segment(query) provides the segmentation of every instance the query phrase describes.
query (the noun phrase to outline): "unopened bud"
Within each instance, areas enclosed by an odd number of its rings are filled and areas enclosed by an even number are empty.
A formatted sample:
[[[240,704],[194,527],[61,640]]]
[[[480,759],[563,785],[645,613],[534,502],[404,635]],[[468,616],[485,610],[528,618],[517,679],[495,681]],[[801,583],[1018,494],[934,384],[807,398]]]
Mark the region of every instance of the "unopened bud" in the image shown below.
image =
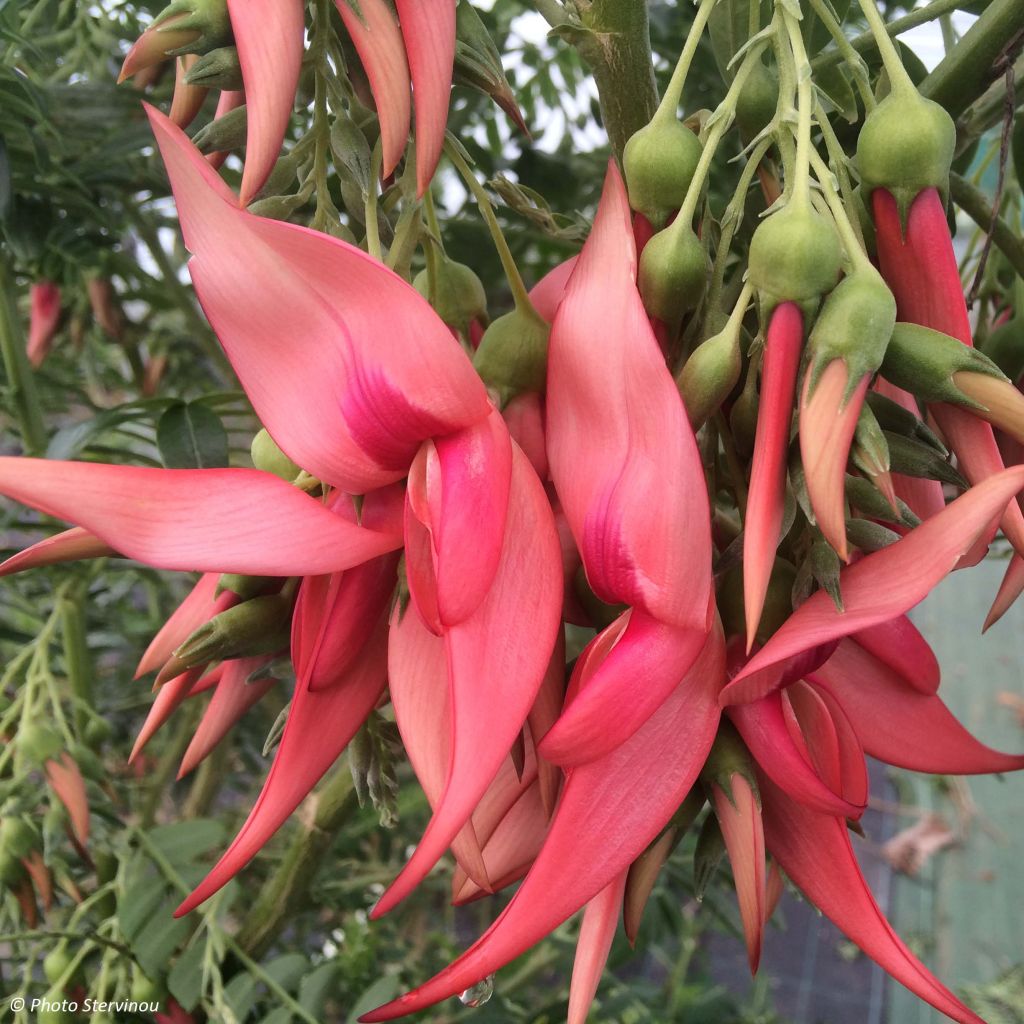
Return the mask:
[[[811,576],[830,597],[839,612],[844,612],[840,586],[840,575],[842,564],[838,555],[830,543],[823,539],[815,541],[809,550],[806,563]]]
[[[677,377],[677,384],[692,427],[696,431],[718,410],[737,384],[742,370],[741,334],[743,328],[738,317],[734,323],[731,319],[724,329],[705,341],[694,350]]]
[[[648,314],[659,319],[672,329],[677,328],[686,314],[696,309],[703,297],[707,284],[707,259],[701,241],[689,226],[674,223],[652,237],[644,248],[641,256],[638,279],[639,290]]]
[[[779,93],[779,83],[776,75],[762,62],[758,61],[744,83],[737,99],[736,120],[742,136],[747,141],[755,139],[775,115]]]
[[[865,399],[878,425],[887,433],[895,433],[910,438],[914,438],[932,447],[943,457],[949,453],[937,435],[914,413],[890,398],[878,392],[870,391]]]
[[[485,384],[499,391],[503,403],[523,392],[541,392],[545,388],[550,327],[533,309],[518,308],[498,318],[489,325],[483,335],[473,361],[476,369]]]
[[[628,140],[623,153],[623,168],[631,208],[640,213],[656,228],[661,228],[671,214],[682,206],[704,148],[693,131],[671,116],[657,116]]]
[[[242,147],[246,143],[247,133],[247,107],[243,104],[207,124],[196,133],[192,141],[202,154],[206,155],[217,152],[228,151]]]
[[[275,594],[249,600],[218,614],[194,631],[173,654],[179,665],[184,670],[214,661],[273,653],[288,646],[292,601],[283,595]]]
[[[302,471],[278,446],[264,427],[255,436],[251,445],[251,457],[254,465],[257,469],[271,473],[288,482],[292,482]]]
[[[487,313],[487,298],[482,282],[476,273],[468,266],[442,255],[436,259],[436,269],[432,282],[429,267],[420,272],[413,281],[414,286],[431,304],[443,322],[460,333],[464,338],[468,338],[472,322],[479,319],[486,321]]]
[[[888,500],[876,487],[871,480],[847,475],[845,482],[845,494],[851,505],[867,517],[912,528],[920,524],[920,519],[902,502],[898,501],[895,510]]]
[[[847,536],[849,543],[866,553],[871,553],[882,549],[900,540],[900,535],[893,531],[869,519],[847,519],[846,528]]]
[[[934,480],[952,485],[965,491],[969,486],[968,482],[946,458],[938,453],[934,448],[914,438],[890,432],[886,433],[892,471],[905,476]]]
[[[191,85],[228,91],[237,91],[243,87],[243,77],[237,48],[233,46],[224,46],[213,50],[199,57],[185,75],[185,81]]]

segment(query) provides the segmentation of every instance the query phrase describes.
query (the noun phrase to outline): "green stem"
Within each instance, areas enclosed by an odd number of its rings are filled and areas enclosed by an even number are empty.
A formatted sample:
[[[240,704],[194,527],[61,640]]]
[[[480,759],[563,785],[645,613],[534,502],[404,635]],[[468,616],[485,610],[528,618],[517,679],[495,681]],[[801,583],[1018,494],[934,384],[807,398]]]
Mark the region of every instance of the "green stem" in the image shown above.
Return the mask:
[[[616,159],[621,163],[624,147],[630,137],[649,122],[657,107],[657,94],[653,69],[647,5],[647,0],[574,0],[584,31],[578,35],[578,51],[593,73],[598,90],[602,118]]]
[[[545,323],[535,309],[529,297],[528,291],[519,271],[486,192],[465,160],[455,146],[446,145],[446,153],[473,195],[490,232],[510,288],[516,308],[521,312],[534,316],[539,323]]]
[[[293,917],[308,895],[310,884],[332,844],[338,830],[358,807],[350,772],[342,765],[315,798],[315,812],[310,822],[299,830],[273,876],[265,886],[243,922],[237,934],[238,945],[254,957],[262,957],[279,933]]]
[[[844,207],[842,200],[832,185],[830,169],[816,152],[812,150],[810,156],[823,195],[837,227],[841,240],[854,267],[876,273],[863,249],[860,237],[852,225]]]
[[[914,85],[904,67],[898,51],[889,33],[885,22],[878,10],[875,0],[859,0],[860,6],[868,22],[869,28],[874,37],[893,91],[909,89],[916,92]]]
[[[943,106],[954,118],[963,113],[1005,69],[1006,60],[1013,58],[1024,42],[1024,0],[992,0],[977,20],[934,70],[925,78],[920,87],[921,94]]]
[[[807,202],[809,195],[812,114],[814,105],[811,69],[804,45],[799,23],[789,12],[783,9],[782,15],[789,38],[796,76],[798,120],[794,177],[791,197],[798,202]]]
[[[1017,274],[1024,280],[1024,241],[1003,218],[997,217],[993,222],[993,210],[985,194],[959,174],[950,172],[950,194],[954,202],[964,210],[985,234],[992,228],[992,241],[1014,268]]]
[[[74,716],[77,729],[80,734],[89,720],[89,711],[93,706],[93,667],[87,644],[85,616],[81,594],[77,589],[64,588],[58,599],[61,618],[61,628],[67,677],[72,692],[75,698]]]
[[[13,277],[6,259],[0,254],[0,348],[11,398],[11,405],[20,430],[24,451],[28,455],[42,455],[46,445],[46,432],[34,379],[26,354],[24,331],[16,308]]]
[[[868,71],[865,62],[851,45],[840,23],[835,16],[829,3],[824,0],[811,0],[811,7],[817,16],[826,27],[853,76],[857,88],[866,111],[870,112],[875,106],[875,98],[871,89]]]
[[[694,56],[703,34],[706,25],[717,0],[701,0],[698,9],[690,28],[682,51],[669,83],[654,116],[655,119],[672,120],[676,118],[687,76]]]
[[[379,261],[383,259],[378,220],[378,183],[380,176],[382,161],[382,144],[378,141],[373,150],[371,162],[371,181],[364,200],[365,212],[367,250],[371,256]]]

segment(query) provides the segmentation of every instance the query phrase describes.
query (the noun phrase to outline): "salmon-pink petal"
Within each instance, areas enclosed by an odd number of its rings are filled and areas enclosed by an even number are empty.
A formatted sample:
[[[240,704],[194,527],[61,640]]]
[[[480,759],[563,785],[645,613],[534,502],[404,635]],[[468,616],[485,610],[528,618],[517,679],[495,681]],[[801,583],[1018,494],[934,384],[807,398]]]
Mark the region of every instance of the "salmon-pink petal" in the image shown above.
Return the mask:
[[[553,323],[567,286],[578,261],[579,256],[573,256],[554,267],[530,290],[529,296],[535,309],[542,318],[549,323]]]
[[[937,659],[929,644],[906,615],[902,615],[853,634],[851,639],[887,665],[910,686],[926,694],[933,694],[938,690],[941,679],[941,670]]]
[[[777,306],[772,313],[766,336],[755,442],[744,530],[743,561],[744,603],[748,651],[752,646],[759,624],[780,538],[785,498],[786,472],[794,396],[803,342],[803,316],[796,303],[786,302]]]
[[[407,895],[430,870],[471,815],[472,810],[493,779],[520,732],[540,688],[554,648],[562,601],[560,558],[553,518],[546,494],[522,451],[513,447],[512,479],[500,564],[487,596],[471,616],[444,632],[451,695],[452,745],[444,795],[414,855],[374,908],[374,917],[384,913]]]
[[[205,710],[191,741],[183,756],[178,775],[179,780],[188,774],[208,756],[238,720],[266,694],[279,681],[273,677],[257,680],[251,683],[247,681],[249,676],[269,660],[264,656],[233,660],[227,663],[209,704]]]
[[[376,104],[381,134],[383,163],[382,174],[387,179],[394,171],[408,142],[411,119],[410,70],[407,62],[405,44],[393,11],[384,0],[358,0],[358,5],[349,0],[335,0],[340,15],[360,57]],[[423,11],[422,18],[428,20],[447,15]],[[454,55],[454,31],[451,44]],[[426,6],[419,0],[418,6]]]
[[[548,479],[549,471],[544,420],[544,398],[536,392],[526,392],[512,398],[503,409],[502,414],[511,435],[527,456],[541,481]]]
[[[537,743],[545,736],[559,716],[563,705],[566,687],[565,639],[563,630],[559,630],[549,666],[528,717],[528,721],[532,737]],[[541,796],[548,816],[552,815],[562,780],[562,770],[538,753],[538,773]]]
[[[13,555],[0,564],[0,577],[50,565],[108,556],[117,554],[113,548],[86,530],[75,527],[44,539]]]
[[[624,898],[623,917],[624,931],[631,946],[635,947],[642,916],[661,871],[680,839],[680,829],[673,825],[668,828],[652,845],[637,858],[629,868]]]
[[[240,192],[240,205],[247,205],[266,181],[279,155],[294,103],[304,49],[304,5],[301,0],[228,0],[228,8],[243,78],[247,117],[247,133],[245,163]]]
[[[793,802],[768,779],[762,779],[761,791],[767,847],[791,880],[817,908],[835,923],[849,938],[899,982],[943,1013],[964,1024],[983,1024],[982,1019],[970,1011],[930,974],[899,938],[876,904],[859,869],[843,819],[820,814]]]
[[[60,754],[59,759],[49,759],[45,765],[45,773],[49,784],[54,793],[67,810],[75,838],[84,846],[87,842],[90,830],[90,815],[88,801],[84,779],[77,763],[68,752],[64,751]]]
[[[627,872],[623,871],[617,878],[588,902],[585,909],[578,939],[571,980],[568,1007],[567,1024],[585,1024],[609,955],[622,908]]]
[[[175,82],[169,119],[183,129],[188,127],[198,114],[203,105],[209,90],[204,87],[189,84],[185,79],[185,75],[198,59],[197,54],[189,54],[175,59]]]
[[[270,473],[245,469],[176,470],[11,457],[0,458],[0,493],[55,517],[74,522],[126,556],[158,568],[182,571],[225,572],[267,576],[303,575],[339,571],[401,546],[401,535],[368,530],[334,515],[316,500]]]
[[[548,835],[532,868],[509,904],[488,931],[470,950],[424,986],[360,1018],[364,1023],[387,1020],[416,1011],[467,989],[528,949],[608,886],[659,834],[694,784],[713,741],[720,718],[715,697],[724,677],[724,641],[720,628],[714,629],[687,677],[661,707],[629,740],[600,761],[576,769],[568,777]],[[657,786],[637,786],[637,779],[658,778]]]
[[[456,0],[395,0],[412,82],[416,121],[417,192],[421,197],[429,186],[441,154],[446,130],[456,42]]]
[[[736,773],[729,779],[730,793],[715,783],[711,788],[713,803],[725,843],[733,873],[751,973],[757,974],[762,949],[767,899],[765,845],[761,812],[758,800],[749,782],[742,774]]]
[[[879,262],[882,272],[896,299],[900,319],[946,333],[971,347],[973,339],[956,258],[941,197],[934,187],[922,191],[911,204],[904,234],[895,200],[886,189],[876,189],[872,195],[872,208],[875,220]],[[939,403],[929,407],[947,443],[957,456],[960,468],[973,485],[1004,469],[991,425],[963,409]],[[1019,553],[1024,554],[1024,516],[1015,501],[1005,511],[1002,521],[1003,531]]]
[[[895,671],[851,640],[844,640],[830,660],[813,674],[813,681],[829,691],[842,707],[867,753],[885,762],[911,770],[943,774],[982,774],[1024,769],[1024,756],[1000,753],[980,743],[957,720],[938,696],[910,689]]]
[[[722,701],[726,704],[755,700],[773,687],[772,674],[760,671],[770,667],[778,669],[788,659],[821,644],[855,633],[900,615],[916,605],[956,565],[958,560],[1024,484],[1024,466],[1006,470],[975,486],[896,543],[867,556],[841,571],[840,582],[845,612],[839,612],[825,591],[818,591],[803,603],[723,690]]]
[[[60,318],[61,312],[60,288],[53,282],[42,280],[32,284],[30,290],[30,320],[26,348],[26,354],[32,366],[38,368],[49,353]]]
[[[801,399],[799,432],[801,456],[808,494],[817,523],[825,538],[845,562],[848,558],[846,533],[845,478],[850,447],[869,382],[867,375],[858,383],[850,397],[846,395],[849,371],[843,360],[837,359],[828,364],[811,393],[812,374],[807,374]]]
[[[350,493],[363,493],[403,477],[423,440],[455,431],[485,418],[491,409],[482,383],[448,329],[414,288],[364,252],[326,234],[279,221],[256,217],[237,207],[233,197],[188,139],[157,111],[147,108],[174,190],[186,245],[193,254],[189,266],[198,297],[262,422],[284,451],[303,468]]]
[[[635,283],[637,261],[628,202],[620,173],[612,161],[593,228],[568,284],[551,331],[548,374],[547,437],[551,475],[583,560],[591,587],[603,601],[638,606],[664,623],[706,632],[711,589],[709,503],[699,452],[681,398],[654,337]]]
[[[1024,558],[1015,553],[1011,559],[992,606],[986,617],[983,630],[987,630],[999,620],[1013,604],[1024,590]]]
[[[553,763],[568,768],[603,757],[627,739],[652,715],[685,675],[704,645],[706,635],[703,629],[679,628],[661,623],[637,607],[626,612],[604,632],[615,629],[617,637],[615,644],[599,664],[578,660],[575,672],[580,674],[589,666],[587,681],[578,696],[568,702],[561,716],[546,734],[540,745],[541,755]],[[602,642],[599,636],[589,646]]]
[[[823,812],[856,819],[863,813],[864,807],[853,804],[824,782],[811,762],[807,746],[787,728],[783,692],[779,690],[752,702],[733,706],[728,709],[728,717],[736,727],[749,751],[760,766],[792,799]]]
[[[153,736],[170,718],[173,713],[193,692],[204,671],[204,665],[189,670],[169,680],[158,689],[128,758],[129,765],[135,761]]]
[[[332,765],[354,736],[377,703],[386,686],[387,674],[387,618],[382,615],[359,658],[351,667],[346,677],[320,692],[296,688],[281,740],[262,791],[242,828],[228,849],[204,880],[174,913],[179,917],[189,912],[216,892],[246,865],[279,828]]]
[[[21,858],[21,862],[39,896],[45,910],[49,910],[53,902],[53,879],[49,868],[44,860],[42,851],[37,849],[32,851],[25,857]]]

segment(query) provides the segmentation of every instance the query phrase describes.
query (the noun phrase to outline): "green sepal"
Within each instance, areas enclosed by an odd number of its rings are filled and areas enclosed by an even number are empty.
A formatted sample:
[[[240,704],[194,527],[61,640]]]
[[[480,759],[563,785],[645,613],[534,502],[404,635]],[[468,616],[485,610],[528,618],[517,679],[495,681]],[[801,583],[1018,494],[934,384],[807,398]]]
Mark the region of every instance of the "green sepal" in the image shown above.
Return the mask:
[[[818,584],[831,598],[837,610],[842,614],[845,610],[842,600],[840,586],[840,575],[842,564],[836,552],[828,542],[819,537],[812,545],[808,553],[806,563],[813,578]]]
[[[725,842],[716,815],[709,813],[702,824],[694,850],[693,879],[695,897],[699,902],[703,901],[704,896],[726,854]]]
[[[865,407],[869,408],[877,424],[886,434],[895,433],[910,438],[914,438],[930,446],[943,457],[948,456],[948,450],[937,435],[915,414],[887,396],[875,391],[869,391],[866,397]]]
[[[199,32],[198,38],[186,45],[166,52],[168,56],[179,56],[192,53],[204,54],[233,42],[233,34],[226,0],[173,0],[154,20],[152,27],[158,30],[170,19],[174,19],[173,26],[166,26],[177,31],[182,30]]]
[[[429,267],[421,271],[413,280],[413,285],[431,304],[443,322],[468,338],[471,324],[476,320],[487,321],[487,298],[482,282],[476,273],[467,265],[450,259],[442,253],[428,253],[428,260],[435,260],[433,280],[434,290],[431,295],[431,275]]]
[[[851,544],[865,553],[873,553],[901,540],[900,534],[870,520],[857,518],[846,520],[846,527],[847,538]]]
[[[228,591],[234,594],[244,601],[255,597],[264,595],[273,590],[279,590],[284,581],[282,578],[275,578],[258,576],[224,573],[219,578],[216,590],[216,596]]]
[[[723,790],[731,802],[735,805],[732,794],[731,779],[736,774],[742,775],[748,782],[760,806],[759,790],[751,756],[735,728],[728,721],[722,721],[711,749],[699,776],[706,790],[712,785],[716,785]]]
[[[880,372],[888,381],[928,402],[944,402],[975,410],[983,410],[982,406],[962,392],[952,379],[955,373],[968,372],[984,374],[1003,381],[1008,379],[989,358],[977,350],[944,333],[914,324],[896,323]]]
[[[898,510],[894,511],[890,504],[869,479],[847,475],[845,479],[845,493],[851,505],[870,518],[912,528],[920,525],[921,521],[906,504],[898,500]]]
[[[934,480],[967,490],[970,484],[947,459],[930,446],[912,437],[886,432],[892,471],[905,476]]]
[[[293,482],[302,471],[278,446],[267,430],[263,428],[254,436],[250,450],[252,460],[255,468],[272,474],[287,482]]]
[[[850,454],[850,458],[855,466],[869,477],[888,472],[890,468],[890,455],[886,438],[870,405],[865,401],[859,413]]]

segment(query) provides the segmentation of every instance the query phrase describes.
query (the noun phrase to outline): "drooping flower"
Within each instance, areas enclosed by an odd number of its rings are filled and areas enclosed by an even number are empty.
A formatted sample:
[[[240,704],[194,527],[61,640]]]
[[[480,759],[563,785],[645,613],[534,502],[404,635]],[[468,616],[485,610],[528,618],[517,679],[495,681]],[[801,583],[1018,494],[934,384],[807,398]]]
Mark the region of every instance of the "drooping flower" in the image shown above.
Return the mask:
[[[51,281],[41,280],[33,283],[30,289],[30,319],[26,350],[30,364],[36,368],[42,365],[50,351],[61,315],[61,297],[59,287]]]

